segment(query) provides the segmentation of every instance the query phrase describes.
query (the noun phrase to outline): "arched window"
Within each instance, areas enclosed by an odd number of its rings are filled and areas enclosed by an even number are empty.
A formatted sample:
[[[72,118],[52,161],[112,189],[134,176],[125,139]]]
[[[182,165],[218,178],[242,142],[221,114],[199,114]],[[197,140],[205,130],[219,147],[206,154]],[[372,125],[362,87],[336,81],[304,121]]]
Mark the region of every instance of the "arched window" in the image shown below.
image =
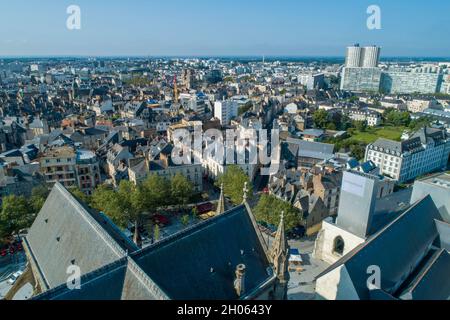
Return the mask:
[[[339,236],[335,238],[333,246],[333,253],[337,254],[338,255],[343,255],[345,245],[344,241],[342,237]]]

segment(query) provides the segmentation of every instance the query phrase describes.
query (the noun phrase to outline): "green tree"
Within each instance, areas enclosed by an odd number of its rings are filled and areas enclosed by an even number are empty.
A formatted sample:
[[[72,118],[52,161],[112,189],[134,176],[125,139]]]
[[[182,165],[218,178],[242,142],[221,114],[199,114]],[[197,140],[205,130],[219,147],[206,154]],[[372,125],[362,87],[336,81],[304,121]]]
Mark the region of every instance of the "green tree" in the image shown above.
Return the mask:
[[[253,188],[249,178],[245,173],[239,166],[235,165],[231,165],[226,168],[225,173],[219,177],[216,186],[224,185],[224,194],[230,198],[232,203],[236,205],[241,204],[243,200],[243,190],[246,182],[248,190],[247,196],[250,200],[253,194]]]
[[[120,206],[121,211],[124,216],[123,220],[136,222],[138,228],[140,225],[141,221],[143,204],[142,203],[141,193],[139,191],[137,186],[132,182],[128,180],[122,180],[119,184],[116,195],[119,200]]]
[[[0,214],[0,225],[2,225],[2,231],[3,235],[10,235],[14,233],[18,233],[22,229],[30,227],[35,217],[35,215],[26,198],[23,196],[10,195],[3,198],[2,206],[2,210]]]
[[[329,122],[329,114],[324,110],[320,109],[316,111],[315,111],[313,115],[313,119],[314,125],[318,128],[325,129],[327,126]]]
[[[257,205],[253,211],[257,220],[275,226],[279,224],[281,216],[281,212],[284,212],[285,224],[286,230],[290,230],[295,227],[302,223],[302,216],[300,211],[287,202],[279,199],[272,195],[263,194],[260,199]]]
[[[244,105],[240,107],[239,106],[238,112],[238,116],[240,116],[249,111],[253,108],[253,104],[251,101],[249,102]]]
[[[366,132],[367,128],[367,122],[365,121],[355,121],[354,120],[353,125],[358,131],[362,132]]]
[[[350,148],[351,156],[361,161],[362,160],[365,158],[365,153],[366,149],[364,145],[360,143],[356,143],[351,145],[350,144]]]
[[[182,225],[186,227],[189,223],[190,222],[190,218],[189,215],[183,215],[180,220],[182,224]]]
[[[433,121],[431,118],[427,117],[420,117],[422,118],[415,119],[410,122],[409,127],[411,130],[416,131],[424,127],[427,127],[431,125]]]
[[[193,217],[197,217],[199,214],[198,208],[195,206],[194,206],[191,211],[191,213]]]
[[[390,108],[385,111],[384,116],[384,120],[386,124],[389,124],[393,126],[409,126],[411,119],[410,113],[405,111],[405,112],[398,111],[394,109]]]
[[[159,225],[156,224],[154,227],[153,233],[153,237],[154,241],[158,241],[160,237],[160,229]]]
[[[117,197],[116,192],[109,186],[104,184],[97,187],[93,193],[91,200],[91,206],[95,209],[101,211],[107,215],[116,225],[123,228],[127,227],[128,221],[124,215],[121,210],[121,206],[119,197]]]
[[[152,213],[156,211],[158,207],[171,203],[171,198],[167,195],[170,195],[170,182],[166,179],[158,175],[151,175],[140,185],[139,190],[141,194],[142,204],[143,210]]]
[[[73,196],[74,196],[79,200],[83,202],[88,205],[90,204],[90,202],[91,198],[83,192],[77,187],[70,187],[69,190]]]
[[[176,174],[171,180],[170,182],[171,188],[171,194],[172,198],[175,202],[175,204],[184,206],[186,205],[193,194],[193,187],[191,183],[187,178],[180,174]]]
[[[49,189],[45,186],[38,186],[32,189],[32,194],[30,200],[30,204],[34,212],[37,213],[41,210],[49,194]]]

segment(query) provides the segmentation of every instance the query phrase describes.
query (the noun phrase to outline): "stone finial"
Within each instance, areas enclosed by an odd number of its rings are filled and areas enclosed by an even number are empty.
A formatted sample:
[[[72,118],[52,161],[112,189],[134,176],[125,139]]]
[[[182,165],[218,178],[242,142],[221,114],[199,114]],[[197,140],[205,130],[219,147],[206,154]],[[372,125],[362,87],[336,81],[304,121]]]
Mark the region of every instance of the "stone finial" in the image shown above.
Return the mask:
[[[246,267],[244,264],[240,264],[236,267],[235,276],[234,287],[237,294],[240,297],[244,294],[245,290],[245,277]]]
[[[221,187],[221,191],[217,207],[216,211],[216,215],[219,215],[225,212],[226,210],[225,206],[224,189],[224,185],[222,182]]]

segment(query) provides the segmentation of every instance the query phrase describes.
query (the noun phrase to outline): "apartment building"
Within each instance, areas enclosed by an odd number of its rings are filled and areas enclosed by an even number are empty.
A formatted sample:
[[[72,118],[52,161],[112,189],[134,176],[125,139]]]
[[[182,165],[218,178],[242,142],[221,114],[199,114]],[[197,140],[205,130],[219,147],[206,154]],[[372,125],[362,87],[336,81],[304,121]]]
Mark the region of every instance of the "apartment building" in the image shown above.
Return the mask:
[[[57,181],[66,187],[77,187],[87,194],[91,194],[96,187],[101,183],[101,179],[99,162],[94,152],[83,150],[77,150],[71,146],[57,146],[45,150],[39,161],[40,165],[40,171],[44,178],[45,183],[51,188]]]
[[[409,181],[421,176],[446,167],[449,159],[450,149],[450,139],[445,130],[425,127],[413,134],[410,139],[400,142],[380,138],[374,144],[369,144],[366,150],[366,161],[372,160],[380,169],[380,173],[393,179],[401,183]]]
[[[381,125],[382,121],[382,118],[380,113],[374,111],[354,110],[349,110],[347,114],[349,118],[355,121],[359,121],[366,122],[369,127],[375,127]]]
[[[169,144],[158,154],[157,159],[150,160],[149,155],[135,159],[130,160],[130,164],[128,170],[128,174],[129,180],[136,184],[143,181],[148,177],[153,174],[161,176],[167,179],[170,179],[178,174],[180,174],[186,178],[193,185],[194,191],[199,192],[203,191],[203,185],[202,164],[186,164],[178,165],[172,162],[171,157],[173,146]]]

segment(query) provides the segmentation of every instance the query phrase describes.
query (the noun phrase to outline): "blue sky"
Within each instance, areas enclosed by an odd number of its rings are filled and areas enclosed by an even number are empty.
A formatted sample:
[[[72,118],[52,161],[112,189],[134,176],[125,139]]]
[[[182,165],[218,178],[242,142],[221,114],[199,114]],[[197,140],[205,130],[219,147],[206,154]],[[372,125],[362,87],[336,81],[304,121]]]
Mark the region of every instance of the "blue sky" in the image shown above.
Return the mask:
[[[383,49],[382,56],[450,56],[450,1],[443,0],[219,0],[40,0],[0,0],[0,56],[79,55],[177,55],[181,56],[230,55],[344,56],[345,46],[355,43],[380,45]],[[382,15],[382,30],[371,30],[366,27],[367,7],[373,4],[380,6]],[[81,30],[71,31],[66,28],[67,13],[66,9],[71,3],[81,7]]]

